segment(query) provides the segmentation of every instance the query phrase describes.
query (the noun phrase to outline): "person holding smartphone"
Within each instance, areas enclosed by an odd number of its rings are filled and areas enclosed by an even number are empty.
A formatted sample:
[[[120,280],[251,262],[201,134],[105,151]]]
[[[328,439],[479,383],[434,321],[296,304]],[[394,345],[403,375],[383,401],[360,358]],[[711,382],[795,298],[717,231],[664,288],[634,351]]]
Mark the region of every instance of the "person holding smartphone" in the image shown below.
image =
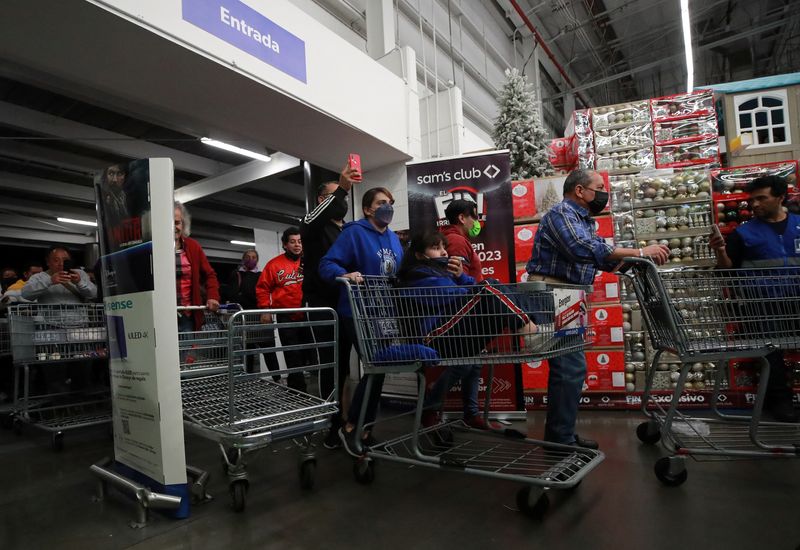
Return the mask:
[[[23,299],[43,304],[71,304],[88,302],[94,299],[97,293],[96,285],[90,281],[87,273],[82,269],[73,266],[69,251],[58,245],[54,245],[48,251],[46,258],[47,270],[31,276],[22,289],[21,294]]]

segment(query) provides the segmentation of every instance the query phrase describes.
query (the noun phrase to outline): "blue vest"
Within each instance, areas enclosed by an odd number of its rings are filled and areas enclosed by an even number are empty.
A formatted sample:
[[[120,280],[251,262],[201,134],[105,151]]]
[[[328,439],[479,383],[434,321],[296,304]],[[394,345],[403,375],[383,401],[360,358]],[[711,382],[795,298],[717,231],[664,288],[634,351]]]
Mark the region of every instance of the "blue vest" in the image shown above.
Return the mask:
[[[737,231],[743,241],[745,247],[742,267],[779,267],[800,266],[800,216],[789,212],[786,228],[783,235],[778,235],[767,223],[755,218],[739,226]]]

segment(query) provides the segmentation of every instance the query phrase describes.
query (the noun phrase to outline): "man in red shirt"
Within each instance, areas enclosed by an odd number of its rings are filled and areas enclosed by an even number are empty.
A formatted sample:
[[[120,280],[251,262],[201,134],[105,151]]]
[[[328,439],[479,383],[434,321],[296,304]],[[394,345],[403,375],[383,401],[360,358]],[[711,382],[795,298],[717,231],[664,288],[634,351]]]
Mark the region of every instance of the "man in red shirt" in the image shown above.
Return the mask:
[[[478,400],[479,385],[482,366],[478,365],[467,365],[449,366],[429,390],[426,400],[426,409],[431,403],[431,407],[425,411],[422,421],[424,426],[434,425],[440,421],[440,408],[446,392],[460,379],[462,388],[463,421],[467,426],[477,429],[489,429],[480,411]],[[483,280],[481,261],[469,241],[480,233],[476,203],[466,200],[458,199],[450,202],[444,212],[449,224],[440,231],[447,237],[447,256],[462,258],[463,271],[477,281]]]
[[[257,306],[262,309],[289,309],[302,307],[302,288],[303,278],[302,255],[302,243],[299,228],[291,227],[284,231],[281,239],[285,253],[270,260],[263,270],[256,286]],[[279,335],[282,346],[300,345],[309,341],[306,337],[307,330],[302,327],[279,328]],[[306,353],[301,350],[283,352],[288,370],[304,366]],[[288,386],[295,389],[305,392],[306,386],[303,372],[297,371],[288,373]],[[289,323],[303,320],[303,313],[278,314],[277,323]],[[265,314],[262,318],[263,323],[272,323],[271,315]]]

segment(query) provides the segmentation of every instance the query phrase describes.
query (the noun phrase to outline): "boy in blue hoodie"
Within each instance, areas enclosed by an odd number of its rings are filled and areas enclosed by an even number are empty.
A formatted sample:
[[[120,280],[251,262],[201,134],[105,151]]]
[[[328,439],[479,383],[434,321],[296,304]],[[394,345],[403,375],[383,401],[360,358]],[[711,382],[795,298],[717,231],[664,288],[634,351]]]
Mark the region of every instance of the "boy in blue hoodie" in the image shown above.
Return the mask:
[[[354,285],[363,282],[363,276],[395,276],[403,255],[402,246],[396,234],[388,227],[393,217],[393,196],[387,189],[378,187],[368,190],[362,198],[362,208],[364,219],[344,225],[341,235],[320,261],[319,274],[324,281],[334,284],[337,277],[348,278]],[[355,329],[346,288],[341,286],[337,310],[340,317],[340,328],[351,336],[353,342],[357,342]],[[352,433],[362,406],[366,384],[363,378],[357,387],[350,406],[347,424],[339,432],[345,442],[344,434]],[[376,375],[373,390],[368,403],[366,423],[374,422],[382,388],[384,375]],[[345,369],[349,367],[349,349],[340,354],[340,368]],[[364,439],[369,440],[369,432],[365,431]]]

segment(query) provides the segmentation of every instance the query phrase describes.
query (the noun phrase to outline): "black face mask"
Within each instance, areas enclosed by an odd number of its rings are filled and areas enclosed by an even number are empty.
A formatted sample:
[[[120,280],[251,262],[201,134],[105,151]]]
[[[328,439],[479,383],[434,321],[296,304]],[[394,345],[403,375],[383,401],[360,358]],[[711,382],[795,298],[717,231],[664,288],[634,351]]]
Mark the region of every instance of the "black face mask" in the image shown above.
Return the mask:
[[[301,257],[301,254],[296,254],[292,253],[287,250],[285,250],[285,254],[290,260],[294,261]]]
[[[594,197],[588,204],[589,209],[592,214],[596,215],[601,213],[606,206],[608,202],[609,194],[604,191],[596,190]]]

